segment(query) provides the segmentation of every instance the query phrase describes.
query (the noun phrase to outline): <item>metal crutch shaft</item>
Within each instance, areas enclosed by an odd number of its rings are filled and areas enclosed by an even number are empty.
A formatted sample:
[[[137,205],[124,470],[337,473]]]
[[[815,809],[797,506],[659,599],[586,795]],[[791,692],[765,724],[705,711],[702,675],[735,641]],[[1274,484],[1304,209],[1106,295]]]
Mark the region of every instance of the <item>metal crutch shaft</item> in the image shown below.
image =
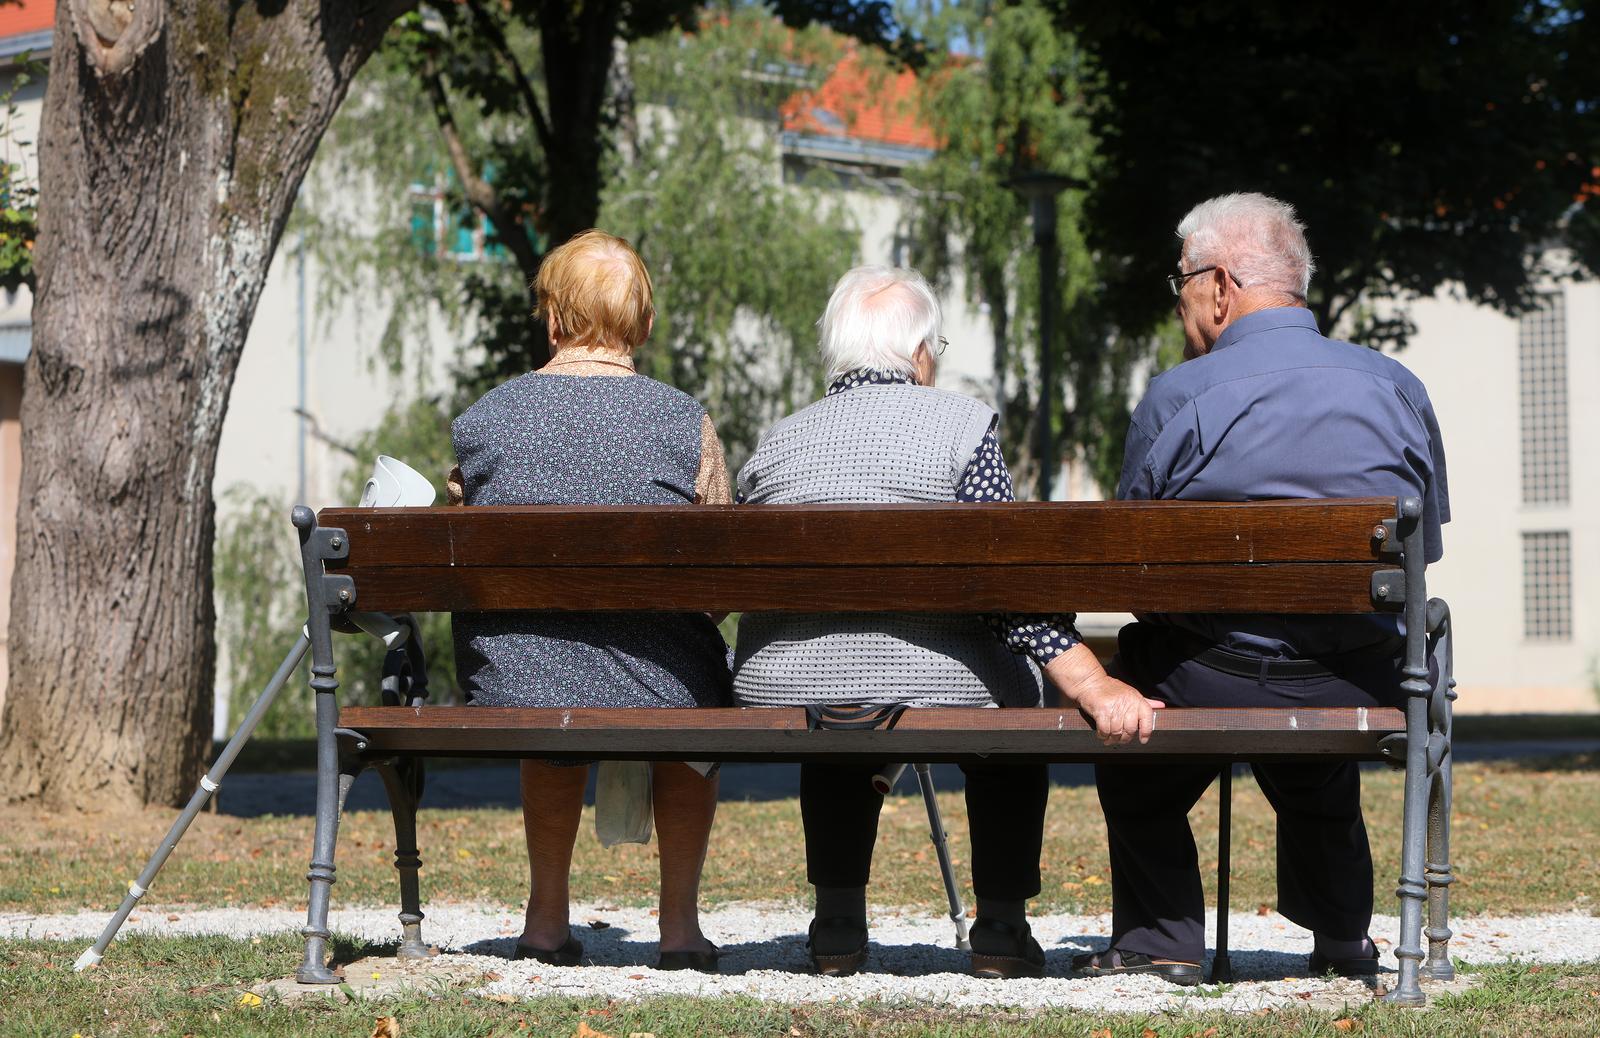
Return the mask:
[[[913,765],[925,803],[930,826],[930,837],[935,849],[950,908],[950,917],[955,926],[957,947],[962,950],[970,950],[966,917],[949,854],[946,836],[937,802],[929,764],[920,763]]]
[[[74,964],[74,970],[79,972],[100,962],[106,950],[138,902],[142,898],[193,821],[219,788],[222,780],[263,716],[308,651],[309,639],[303,632],[254,703],[220,755],[200,782],[198,787],[153,854],[93,946],[85,951]]]
[[[1222,766],[1219,778],[1219,835],[1218,852],[1216,950],[1211,969],[1210,982],[1214,984],[1229,983],[1233,980],[1229,955],[1229,912],[1231,868],[1231,825],[1232,763]]]

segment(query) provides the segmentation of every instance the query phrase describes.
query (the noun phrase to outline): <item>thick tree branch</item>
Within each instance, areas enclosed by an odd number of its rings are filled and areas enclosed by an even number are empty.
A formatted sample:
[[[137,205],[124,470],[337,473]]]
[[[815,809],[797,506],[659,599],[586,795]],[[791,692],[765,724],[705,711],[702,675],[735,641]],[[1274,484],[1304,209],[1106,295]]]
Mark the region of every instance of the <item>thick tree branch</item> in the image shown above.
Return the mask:
[[[532,120],[541,150],[548,155],[552,148],[552,137],[549,123],[531,83],[500,25],[482,6],[481,0],[467,0],[467,4],[485,35],[498,51],[509,68],[515,86]]]
[[[492,185],[478,175],[467,153],[456,124],[442,77],[430,60],[423,66],[422,77],[428,91],[438,127],[447,149],[453,167],[468,202],[492,220],[527,280],[530,284],[538,269],[540,257],[534,248],[520,215],[507,209]]]

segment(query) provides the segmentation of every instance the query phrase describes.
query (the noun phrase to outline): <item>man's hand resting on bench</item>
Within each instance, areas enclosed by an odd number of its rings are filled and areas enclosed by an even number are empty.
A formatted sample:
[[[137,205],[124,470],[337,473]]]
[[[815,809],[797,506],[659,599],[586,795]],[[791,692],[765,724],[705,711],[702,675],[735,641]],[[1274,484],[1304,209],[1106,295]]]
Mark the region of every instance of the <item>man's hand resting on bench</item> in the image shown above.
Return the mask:
[[[1055,658],[1044,668],[1047,676],[1068,700],[1090,718],[1102,742],[1109,746],[1129,743],[1136,735],[1140,743],[1147,743],[1154,727],[1154,711],[1166,707],[1163,702],[1146,698],[1132,687],[1108,675],[1087,645],[1080,643]]]

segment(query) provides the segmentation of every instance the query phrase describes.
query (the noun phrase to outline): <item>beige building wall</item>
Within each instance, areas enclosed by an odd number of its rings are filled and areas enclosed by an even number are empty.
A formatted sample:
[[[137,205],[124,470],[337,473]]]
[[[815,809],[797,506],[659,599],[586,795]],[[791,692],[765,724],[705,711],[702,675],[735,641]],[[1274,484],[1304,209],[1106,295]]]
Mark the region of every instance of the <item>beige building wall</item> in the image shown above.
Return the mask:
[[[1396,356],[1425,382],[1438,415],[1448,460],[1453,520],[1444,530],[1444,559],[1429,571],[1429,591],[1450,602],[1457,632],[1456,663],[1461,710],[1477,712],[1594,711],[1600,708],[1593,690],[1593,669],[1600,645],[1600,468],[1591,460],[1600,454],[1600,282],[1563,285],[1560,291],[1565,330],[1570,498],[1561,504],[1528,504],[1522,494],[1521,370],[1519,366],[1519,321],[1442,294],[1412,308],[1417,331],[1409,347]],[[1562,531],[1571,534],[1571,636],[1555,640],[1528,636],[1523,534]]]

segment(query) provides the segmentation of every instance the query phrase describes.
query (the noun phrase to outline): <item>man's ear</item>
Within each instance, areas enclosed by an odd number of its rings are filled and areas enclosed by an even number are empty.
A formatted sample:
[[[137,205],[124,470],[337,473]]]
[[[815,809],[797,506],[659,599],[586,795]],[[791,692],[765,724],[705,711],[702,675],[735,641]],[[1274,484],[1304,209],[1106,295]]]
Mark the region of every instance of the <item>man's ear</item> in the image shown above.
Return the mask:
[[[1228,271],[1219,265],[1209,273],[1211,281],[1210,287],[1213,299],[1214,319],[1218,325],[1225,323],[1231,308],[1229,296],[1230,279]]]

